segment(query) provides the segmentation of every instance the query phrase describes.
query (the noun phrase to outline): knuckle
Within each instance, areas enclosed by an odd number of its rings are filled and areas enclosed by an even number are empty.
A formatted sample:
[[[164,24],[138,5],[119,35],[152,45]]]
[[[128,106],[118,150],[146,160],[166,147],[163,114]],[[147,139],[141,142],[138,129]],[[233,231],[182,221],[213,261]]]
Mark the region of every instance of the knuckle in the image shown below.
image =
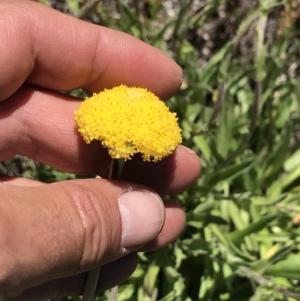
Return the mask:
[[[107,199],[102,195],[100,196],[87,186],[76,183],[75,185],[71,185],[68,190],[69,194],[69,198],[72,203],[75,213],[76,218],[73,221],[73,227],[75,231],[76,240],[80,258],[76,259],[79,263],[78,270],[88,270],[96,264],[105,261],[112,250],[112,246],[116,244],[113,238],[118,234],[113,232],[115,228],[112,222],[113,218],[113,211]]]

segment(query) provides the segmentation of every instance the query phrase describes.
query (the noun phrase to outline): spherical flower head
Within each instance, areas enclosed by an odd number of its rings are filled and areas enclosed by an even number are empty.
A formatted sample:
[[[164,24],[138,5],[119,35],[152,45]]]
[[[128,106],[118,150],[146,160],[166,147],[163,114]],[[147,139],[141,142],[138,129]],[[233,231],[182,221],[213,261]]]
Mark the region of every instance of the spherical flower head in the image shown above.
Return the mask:
[[[182,140],[181,131],[178,125],[176,114],[171,112],[164,102],[148,90],[141,88],[129,87],[122,85],[112,89],[106,90],[86,99],[75,113],[75,120],[79,131],[86,143],[96,140],[101,141],[102,145],[107,148],[111,157],[115,159],[131,159],[134,154],[141,153],[144,161],[157,161],[171,154],[178,147]]]

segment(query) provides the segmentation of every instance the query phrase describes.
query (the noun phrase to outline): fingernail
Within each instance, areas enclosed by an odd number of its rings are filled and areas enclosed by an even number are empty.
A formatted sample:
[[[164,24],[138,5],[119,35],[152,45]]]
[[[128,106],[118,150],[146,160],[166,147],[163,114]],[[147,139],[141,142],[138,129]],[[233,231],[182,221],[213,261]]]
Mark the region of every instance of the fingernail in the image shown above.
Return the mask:
[[[156,237],[162,228],[164,221],[165,212],[163,203],[159,196],[144,189],[125,192],[118,200],[122,223],[122,247],[127,250],[136,246],[146,244]]]

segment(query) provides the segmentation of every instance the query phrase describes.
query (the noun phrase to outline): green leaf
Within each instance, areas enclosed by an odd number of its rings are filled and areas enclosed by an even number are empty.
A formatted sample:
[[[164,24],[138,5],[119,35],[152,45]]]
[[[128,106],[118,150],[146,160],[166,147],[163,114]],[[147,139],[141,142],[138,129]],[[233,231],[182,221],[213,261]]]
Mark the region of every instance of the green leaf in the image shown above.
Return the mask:
[[[284,170],[287,172],[289,172],[293,170],[297,167],[300,166],[300,149],[294,153],[285,161],[284,166]]]
[[[234,179],[238,177],[244,173],[249,171],[256,163],[252,158],[249,158],[240,163],[235,163],[227,167],[221,169],[217,171],[213,174],[209,176],[205,179],[205,185],[209,186],[213,186],[217,184],[219,182],[225,180],[230,180]]]
[[[273,206],[281,202],[287,197],[287,193],[283,193],[285,194],[282,194],[273,198],[263,197],[253,197],[251,198],[251,202],[256,206]]]
[[[291,245],[280,248],[271,258],[265,258],[253,263],[251,266],[251,268],[255,271],[260,274],[263,274],[265,270],[276,262],[277,262],[282,259],[291,252],[294,246],[295,245]]]
[[[223,244],[234,254],[244,260],[248,261],[252,261],[254,258],[250,255],[245,252],[242,251],[235,246],[227,234],[226,234],[218,228],[218,227],[214,225],[210,225],[210,228],[222,244]]]
[[[300,255],[298,254],[290,254],[286,259],[282,260],[275,264],[270,266],[264,271],[264,275],[278,277],[284,277],[289,279],[293,279],[300,280]]]
[[[207,140],[205,139],[203,135],[198,135],[193,138],[193,141],[198,149],[202,152],[203,156],[209,161],[211,157],[211,150]]]
[[[72,11],[77,12],[79,11],[79,2],[76,0],[66,0],[66,2],[69,7]]]
[[[229,98],[229,96],[227,96],[226,100],[227,101],[223,100],[223,104],[219,104],[222,106],[219,118],[219,122],[220,124],[217,132],[216,139],[217,149],[220,155],[224,158],[228,155],[230,148],[231,144],[230,146],[232,135],[233,121],[234,119],[232,110],[228,108],[230,108],[230,104],[228,104]]]
[[[283,191],[285,189],[295,181],[299,179],[300,179],[300,165],[294,169],[287,175],[285,175],[284,179],[282,181],[282,187]]]
[[[228,234],[229,239],[236,243],[243,239],[247,236],[251,234],[256,233],[265,228],[268,224],[272,222],[280,216],[280,214],[276,213],[274,214],[270,214],[262,217],[258,220],[252,223],[244,229],[235,231]]]
[[[149,293],[151,294],[154,290],[156,286],[156,284],[155,286],[157,280],[158,274],[161,268],[160,267],[156,262],[156,260],[154,260],[149,266],[147,270],[147,272],[144,279],[144,286]]]
[[[175,282],[180,276],[180,273],[174,269],[174,268],[170,266],[166,266],[165,268],[164,266],[164,272],[167,280],[171,283]]]
[[[41,0],[37,1],[45,5],[50,6],[50,4],[48,0]]]

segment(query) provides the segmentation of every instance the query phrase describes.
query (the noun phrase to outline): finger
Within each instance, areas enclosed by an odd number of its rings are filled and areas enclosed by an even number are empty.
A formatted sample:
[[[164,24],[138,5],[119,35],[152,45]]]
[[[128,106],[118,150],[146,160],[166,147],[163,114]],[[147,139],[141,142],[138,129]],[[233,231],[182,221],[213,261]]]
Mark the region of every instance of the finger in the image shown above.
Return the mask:
[[[90,92],[97,92],[105,88],[109,88],[120,84],[124,84],[148,88],[163,98],[169,98],[179,87],[182,77],[182,71],[174,62],[158,50],[126,34],[102,27],[87,23],[61,13],[43,5],[30,1],[0,1],[1,16],[0,25],[0,47],[1,53],[0,64],[1,68],[0,85],[0,100],[7,98],[15,92],[26,80],[31,83],[49,89],[63,91],[82,88]]]
[[[44,91],[38,91],[30,87],[24,87],[16,93],[7,101],[0,103],[0,126],[3,130],[0,134],[0,161],[10,158],[17,154],[21,154],[68,172],[79,174],[97,174],[107,178],[110,160],[106,149],[102,148],[100,142],[96,141],[89,145],[85,144],[74,125],[74,112],[80,106],[80,101],[65,95]],[[200,168],[200,162],[197,155],[184,148],[178,148],[174,154],[157,163],[145,163],[137,156],[131,161],[127,161],[125,165],[124,178],[132,181],[136,181],[162,193],[175,193],[190,186],[199,176]]]
[[[84,286],[86,281],[87,273],[86,273],[64,278],[51,281],[25,291],[17,297],[12,300],[15,301],[36,301],[53,298],[59,296],[67,296],[71,295],[75,296],[82,295],[84,290]],[[163,228],[157,238],[156,238],[149,244],[141,249],[140,251],[151,251],[164,246],[174,240],[173,232],[177,236],[181,233],[184,227],[185,220],[185,216],[183,211],[179,205],[169,200],[164,202],[166,207],[166,221]],[[98,287],[97,291],[103,291],[119,284],[128,278],[132,273],[136,267],[137,263],[137,257],[135,253],[131,254],[105,265],[101,267]]]
[[[53,280],[38,286],[29,289],[12,299],[11,301],[35,301],[46,300],[61,296],[78,296],[83,294],[85,284],[88,273],[84,273],[70,277]],[[101,267],[100,272],[99,281],[96,290],[102,292],[125,281],[134,271],[137,265],[137,253],[133,253],[126,256]]]
[[[143,247],[138,251],[151,251],[165,246],[172,242],[180,235],[184,228],[185,224],[185,214],[184,210],[181,205],[171,200],[164,200],[165,210],[166,208],[165,218],[165,222],[160,232],[157,237],[153,239],[150,243]],[[0,182],[11,185],[26,186],[40,186],[45,184],[38,181],[26,178],[21,178],[4,176],[0,178]]]
[[[99,179],[91,179],[89,180],[75,180],[34,187],[17,186],[2,184],[0,188],[1,199],[10,201],[0,202],[0,244],[6,248],[0,248],[0,275],[1,283],[5,283],[6,292],[1,291],[2,296],[5,300],[16,296],[27,289],[57,278],[68,277],[91,269],[100,264],[108,263],[136,250],[140,246],[148,243],[158,235],[165,221],[165,213],[163,203],[157,195],[146,190],[124,183]]]
[[[159,235],[148,244],[139,250],[144,252],[153,251],[163,247],[169,244],[179,237],[183,231],[186,224],[186,218],[185,213],[182,207],[177,203],[171,200],[163,200],[166,208],[166,219],[163,227]]]
[[[153,239],[150,243],[143,247],[138,251],[151,251],[165,246],[172,242],[180,235],[184,228],[185,224],[185,213],[183,208],[177,203],[171,200],[164,200],[165,210],[166,208],[165,222],[160,232],[157,237]],[[45,184],[38,181],[26,178],[19,178],[15,177],[1,176],[0,181],[2,183],[13,185],[24,186],[40,186]]]
[[[0,179],[0,183],[9,185],[26,186],[31,186],[31,187],[44,185],[44,184],[38,181],[31,179],[27,178],[23,178],[7,176],[2,176],[1,174]]]
[[[156,249],[161,248],[172,242],[180,235],[184,228],[185,224],[185,213],[183,208],[177,203],[171,200],[164,200],[165,210],[166,208],[165,222],[160,232],[157,237],[148,244],[138,251],[151,251]],[[38,186],[45,185],[44,183],[34,180],[26,178],[11,177],[5,176],[0,176],[0,182],[11,185],[24,186]]]
[[[195,182],[199,175],[201,168],[200,160],[196,153],[189,149],[181,146],[172,154],[161,161],[155,163],[142,161],[141,157],[137,156],[130,161],[126,162],[124,169],[123,178],[125,180],[140,183],[155,190],[161,194],[173,194],[178,193],[190,187]]]

